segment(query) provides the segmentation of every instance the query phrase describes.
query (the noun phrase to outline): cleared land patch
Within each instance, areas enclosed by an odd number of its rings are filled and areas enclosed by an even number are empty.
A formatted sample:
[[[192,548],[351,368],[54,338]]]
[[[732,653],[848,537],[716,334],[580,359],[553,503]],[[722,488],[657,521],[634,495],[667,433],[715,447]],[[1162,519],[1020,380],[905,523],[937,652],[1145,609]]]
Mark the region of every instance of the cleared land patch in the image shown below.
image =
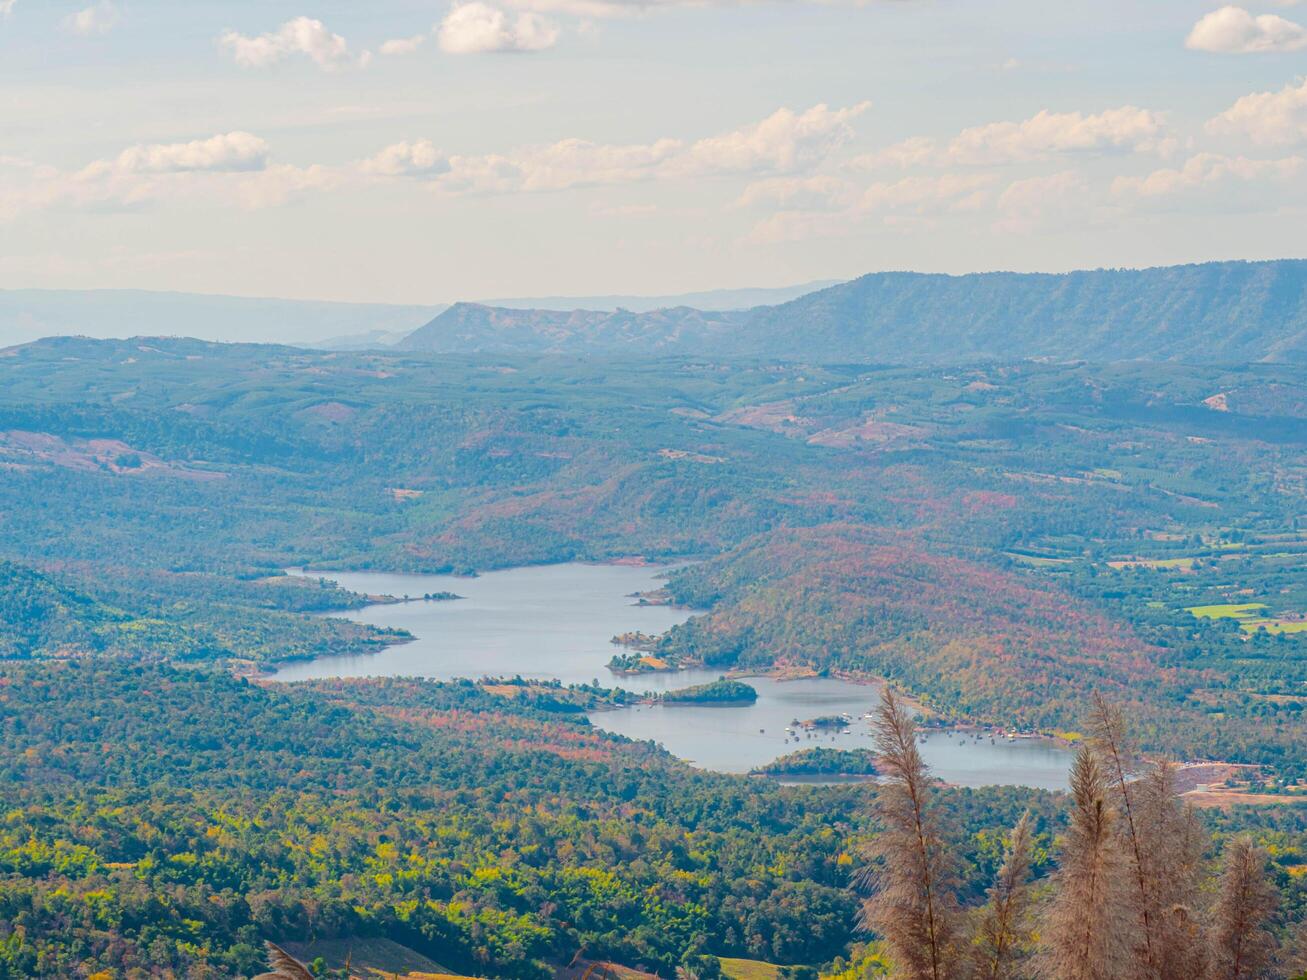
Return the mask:
[[[1221,604],[1187,607],[1186,611],[1198,618],[1213,619],[1233,619],[1239,622],[1241,630],[1251,633],[1263,629],[1272,634],[1307,632],[1307,620],[1299,618],[1276,617],[1261,615],[1261,611],[1267,608],[1266,603],[1243,603],[1239,604]]]
[[[721,958],[721,963],[723,975],[731,980],[775,980],[779,975],[779,967],[773,964],[756,960],[729,958]]]

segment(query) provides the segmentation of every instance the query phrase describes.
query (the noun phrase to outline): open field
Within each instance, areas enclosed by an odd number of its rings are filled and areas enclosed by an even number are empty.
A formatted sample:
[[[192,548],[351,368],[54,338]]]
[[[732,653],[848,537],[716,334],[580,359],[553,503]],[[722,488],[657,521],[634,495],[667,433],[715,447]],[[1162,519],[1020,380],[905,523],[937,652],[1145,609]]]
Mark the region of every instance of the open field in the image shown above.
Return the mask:
[[[554,980],[656,980],[655,975],[615,963],[604,961],[594,961],[579,959],[573,965],[559,969],[554,976]]]
[[[757,960],[728,958],[722,958],[721,962],[723,975],[731,980],[775,980],[779,973],[779,969],[776,965]]]
[[[1108,561],[1108,566],[1115,569],[1136,568],[1181,569],[1187,570],[1192,569],[1196,559],[1192,557],[1176,557],[1161,559],[1127,559]]]
[[[1236,790],[1194,790],[1183,794],[1183,799],[1197,808],[1208,808],[1229,809],[1239,806],[1301,806],[1307,803],[1307,794],[1285,795],[1243,792]]]
[[[403,980],[432,980],[436,979],[463,980],[462,975],[451,971],[425,956],[399,943],[381,937],[353,937],[344,939],[318,940],[310,943],[286,942],[280,945],[303,962],[311,964],[316,958],[321,957],[329,969],[343,969],[348,961],[352,974],[370,979],[386,980],[399,976]]]
[[[1229,618],[1243,620],[1256,618],[1256,612],[1266,608],[1266,603],[1241,603],[1239,604],[1217,604],[1201,606],[1188,607],[1186,611],[1199,618],[1218,619]]]
[[[1190,607],[1186,610],[1196,617],[1204,619],[1232,619],[1237,621],[1244,632],[1255,633],[1262,629],[1271,634],[1292,634],[1307,631],[1307,620],[1296,618],[1280,618],[1259,615],[1260,611],[1267,608],[1266,603],[1242,603],[1240,604],[1219,604]]]
[[[1263,629],[1272,634],[1291,634],[1307,632],[1307,620],[1268,619],[1242,623],[1240,628],[1248,632],[1254,632],[1259,629]]]

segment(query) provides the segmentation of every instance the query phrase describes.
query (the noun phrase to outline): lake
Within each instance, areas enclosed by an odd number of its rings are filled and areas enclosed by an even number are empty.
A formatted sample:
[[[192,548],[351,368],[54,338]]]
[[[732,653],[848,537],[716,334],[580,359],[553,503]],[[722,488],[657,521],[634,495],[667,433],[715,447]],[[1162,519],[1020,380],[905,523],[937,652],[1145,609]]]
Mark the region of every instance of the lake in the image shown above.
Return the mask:
[[[501,570],[474,578],[365,572],[333,572],[323,575],[356,592],[399,596],[454,592],[464,599],[372,605],[343,614],[355,621],[410,630],[416,640],[369,655],[327,657],[284,665],[273,677],[280,681],[359,676],[418,676],[440,679],[509,675],[558,679],[566,684],[594,682],[639,692],[672,689],[717,679],[719,671],[697,670],[629,676],[615,675],[604,666],[617,649],[609,642],[614,635],[632,630],[657,634],[689,618],[694,611],[672,607],[636,605],[630,594],[660,587],[658,568],[577,563]],[[789,680],[760,677],[747,679],[758,691],[758,702],[748,706],[640,706],[591,714],[595,727],[637,739],[652,740],[696,766],[724,772],[743,772],[805,747],[871,748],[871,730],[863,715],[875,706],[879,688],[828,678]],[[921,749],[936,775],[958,785],[1012,784],[1054,789],[1065,788],[1072,754],[1045,741],[977,739],[959,734],[932,733]],[[810,737],[785,733],[792,721],[839,713],[853,716],[847,730]]]

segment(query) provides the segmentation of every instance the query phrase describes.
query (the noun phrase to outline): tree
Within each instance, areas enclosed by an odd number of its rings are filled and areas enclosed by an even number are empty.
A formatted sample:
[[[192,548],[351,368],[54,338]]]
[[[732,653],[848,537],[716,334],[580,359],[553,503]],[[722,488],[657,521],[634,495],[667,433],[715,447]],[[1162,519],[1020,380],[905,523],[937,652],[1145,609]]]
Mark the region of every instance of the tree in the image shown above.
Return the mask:
[[[292,956],[279,946],[269,941],[266,945],[268,957],[268,961],[271,971],[255,978],[255,980],[313,980],[313,973],[302,963]]]
[[[1122,819],[1114,821],[1127,853],[1130,877],[1134,887],[1121,899],[1139,920],[1139,946],[1135,953],[1141,961],[1133,974],[1150,979],[1158,975],[1154,909],[1156,900],[1145,869],[1144,846],[1134,812],[1136,803],[1129,790],[1129,783],[1137,771],[1137,762],[1133,746],[1127,736],[1123,717],[1118,707],[1109,704],[1101,694],[1096,692],[1091,720],[1092,749],[1099,754],[1108,777],[1107,781]]]
[[[876,796],[876,814],[883,828],[872,845],[864,877],[874,891],[863,910],[863,922],[879,933],[890,949],[894,976],[912,980],[948,980],[958,975],[960,964],[960,937],[956,871],[930,803],[930,775],[917,747],[915,725],[910,715],[887,684],[883,690],[874,725],[879,759],[885,779]]]
[[[1008,980],[1013,977],[1018,961],[1027,954],[1031,939],[1029,881],[1032,863],[1032,842],[1031,817],[1028,810],[1013,828],[1003,862],[995,883],[989,891],[988,901],[980,921],[973,973],[977,980]]]
[[[1274,940],[1266,927],[1279,902],[1279,895],[1267,876],[1267,852],[1255,846],[1246,835],[1231,841],[1225,848],[1223,867],[1209,933],[1212,956],[1210,975],[1214,980],[1244,980],[1264,976],[1274,951]]]
[[[1286,963],[1284,972],[1294,980],[1307,980],[1307,918],[1298,923],[1288,950],[1285,957]]]
[[[1198,905],[1202,877],[1204,840],[1193,808],[1182,802],[1176,788],[1174,764],[1164,761],[1152,765],[1143,777],[1127,786],[1135,816],[1143,878],[1146,883],[1147,921],[1151,929],[1155,975],[1163,980],[1191,980],[1204,974],[1207,960]]]
[[[1087,746],[1078,751],[1071,774],[1072,812],[1059,857],[1060,866],[1054,877],[1055,892],[1042,922],[1038,973],[1049,980],[1121,980],[1134,975],[1135,947],[1138,936],[1135,917],[1130,906],[1131,875],[1129,866],[1119,846],[1117,824],[1120,818],[1109,793],[1109,780],[1095,750]]]

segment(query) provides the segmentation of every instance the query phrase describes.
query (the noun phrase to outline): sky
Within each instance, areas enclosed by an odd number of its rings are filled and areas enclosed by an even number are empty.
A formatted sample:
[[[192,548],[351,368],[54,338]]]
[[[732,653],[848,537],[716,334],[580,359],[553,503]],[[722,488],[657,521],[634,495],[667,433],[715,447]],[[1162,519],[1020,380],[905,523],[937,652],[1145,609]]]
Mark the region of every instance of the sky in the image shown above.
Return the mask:
[[[484,296],[678,292],[844,278],[878,270],[1027,271],[1307,256],[1307,3],[1265,0],[1243,7],[1189,0],[775,0],[755,3],[664,0],[224,0],[0,0],[0,288],[133,288],[368,302],[437,303]]]

